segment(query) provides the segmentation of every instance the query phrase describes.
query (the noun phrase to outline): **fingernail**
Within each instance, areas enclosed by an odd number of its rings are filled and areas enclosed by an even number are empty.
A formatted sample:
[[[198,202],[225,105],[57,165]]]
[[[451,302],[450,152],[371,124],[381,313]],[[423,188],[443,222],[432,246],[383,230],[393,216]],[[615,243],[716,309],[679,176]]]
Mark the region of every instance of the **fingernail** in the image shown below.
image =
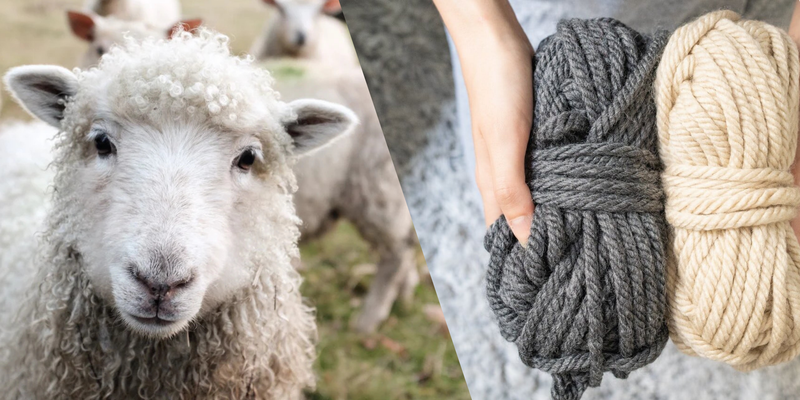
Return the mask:
[[[509,221],[509,225],[515,235],[523,246],[526,246],[530,234],[530,230],[532,222],[532,215],[523,216],[517,217]]]

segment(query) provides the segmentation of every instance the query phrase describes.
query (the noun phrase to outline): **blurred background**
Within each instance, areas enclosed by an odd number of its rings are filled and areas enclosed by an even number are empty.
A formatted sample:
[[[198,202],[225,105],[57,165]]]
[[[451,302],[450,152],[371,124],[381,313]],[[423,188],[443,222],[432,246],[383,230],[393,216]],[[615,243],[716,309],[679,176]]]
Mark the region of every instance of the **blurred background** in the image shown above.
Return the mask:
[[[302,290],[308,301],[316,307],[319,332],[316,367],[319,379],[316,391],[307,394],[307,399],[468,399],[469,395],[422,253],[417,248],[417,265],[422,279],[410,304],[396,303],[388,319],[373,334],[358,334],[349,326],[360,308],[374,274],[378,257],[350,223],[342,221],[329,234],[301,246],[303,273],[306,280]],[[67,21],[66,10],[82,10],[84,0],[0,0],[0,72],[4,74],[10,67],[27,64],[55,64],[70,68],[76,67],[89,44],[73,35]],[[245,54],[263,30],[273,10],[259,0],[183,0],[183,19],[201,18],[204,24],[229,36],[234,54]],[[13,120],[32,119],[11,98],[7,91],[3,89],[0,125]]]

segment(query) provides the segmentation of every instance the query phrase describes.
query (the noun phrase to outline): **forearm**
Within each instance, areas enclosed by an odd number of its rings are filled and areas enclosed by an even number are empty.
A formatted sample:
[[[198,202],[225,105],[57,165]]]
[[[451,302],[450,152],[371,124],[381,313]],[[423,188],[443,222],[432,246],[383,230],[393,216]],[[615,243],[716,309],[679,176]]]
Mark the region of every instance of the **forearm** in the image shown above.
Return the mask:
[[[511,42],[523,39],[526,45],[531,46],[517,20],[514,12],[507,0],[433,0],[453,40],[460,55],[473,49],[477,50],[481,48],[481,44],[494,44],[501,45],[505,42]]]

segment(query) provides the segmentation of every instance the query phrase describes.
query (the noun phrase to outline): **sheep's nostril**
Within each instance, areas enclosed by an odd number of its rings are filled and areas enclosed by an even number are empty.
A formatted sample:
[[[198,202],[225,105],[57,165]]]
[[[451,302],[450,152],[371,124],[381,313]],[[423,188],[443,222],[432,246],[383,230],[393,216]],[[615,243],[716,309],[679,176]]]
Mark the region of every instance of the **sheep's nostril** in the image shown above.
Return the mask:
[[[194,276],[181,279],[172,279],[167,281],[151,279],[147,278],[133,266],[129,270],[132,277],[144,287],[148,291],[151,296],[159,299],[166,298],[172,295],[175,291],[187,288],[194,281]]]
[[[151,285],[149,281],[145,278],[142,275],[134,265],[129,265],[128,270],[132,277],[137,281],[144,285],[149,287]]]
[[[304,45],[306,41],[306,35],[302,32],[298,32],[296,35],[295,42],[298,47]]]
[[[163,297],[168,293],[169,293],[171,289],[170,285],[166,284],[152,284],[149,289],[152,295],[159,298]]]
[[[172,289],[182,289],[187,287],[191,284],[194,279],[194,277],[193,276],[174,282],[171,286]]]
[[[161,298],[168,298],[176,292],[188,287],[193,280],[193,276],[179,280],[175,280],[168,284],[163,284],[158,295]]]

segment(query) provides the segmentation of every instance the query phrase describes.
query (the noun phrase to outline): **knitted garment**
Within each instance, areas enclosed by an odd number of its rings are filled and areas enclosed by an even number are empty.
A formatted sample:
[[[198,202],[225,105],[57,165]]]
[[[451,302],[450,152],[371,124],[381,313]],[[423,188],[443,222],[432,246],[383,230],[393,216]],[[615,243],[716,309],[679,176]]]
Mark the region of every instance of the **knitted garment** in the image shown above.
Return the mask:
[[[516,240],[503,216],[489,228],[484,245],[491,255],[487,276],[487,296],[504,338],[515,343],[524,364],[553,374],[552,396],[555,400],[579,398],[588,386],[599,386],[604,371],[611,371],[620,379],[657,358],[668,339],[665,253],[666,223],[664,219],[653,89],[657,61],[667,37],[664,33],[648,38],[613,19],[561,20],[555,34],[543,41],[534,58],[535,111],[533,132],[529,145],[528,180],[536,206],[528,246],[523,248]]]
[[[672,339],[683,352],[728,363],[742,371],[791,360],[800,350],[800,247],[789,223],[795,217],[800,200],[800,189],[794,186],[790,167],[794,159],[797,141],[799,64],[797,47],[786,33],[765,23],[741,20],[735,12],[723,11],[708,14],[678,29],[670,38],[657,73],[656,85],[661,157],[665,167],[663,182],[666,195],[666,217],[675,230],[668,270],[668,288]]]

